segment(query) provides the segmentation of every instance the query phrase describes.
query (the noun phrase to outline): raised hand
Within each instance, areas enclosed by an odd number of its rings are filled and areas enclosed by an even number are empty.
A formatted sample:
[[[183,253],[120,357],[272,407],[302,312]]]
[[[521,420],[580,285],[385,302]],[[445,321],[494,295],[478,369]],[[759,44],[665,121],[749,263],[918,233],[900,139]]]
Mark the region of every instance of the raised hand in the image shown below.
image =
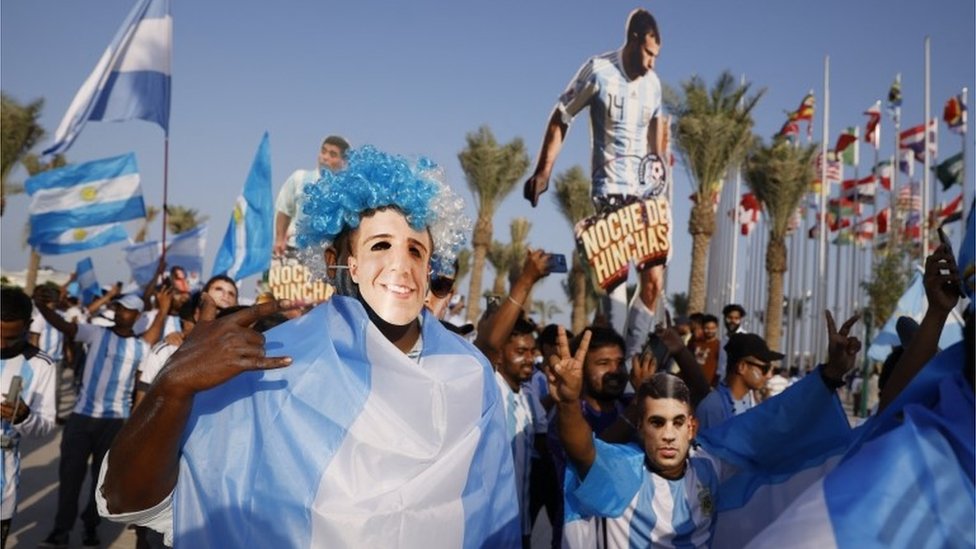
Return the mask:
[[[217,305],[209,295],[203,294],[201,298],[203,302],[199,320],[178,350],[169,360],[161,375],[168,387],[179,395],[188,396],[218,386],[245,371],[278,368],[291,365],[291,357],[266,357],[264,347],[265,337],[250,327],[258,320],[294,307],[287,301],[271,301],[250,307],[216,320]]]
[[[675,355],[685,347],[685,345],[680,333],[674,328],[671,316],[669,311],[665,308],[666,318],[666,325],[662,326],[659,323],[655,330],[655,333],[665,346],[671,355]]]
[[[529,276],[533,284],[550,273],[548,265],[549,254],[540,249],[528,250],[522,269],[523,276]]]
[[[549,383],[550,394],[555,401],[560,403],[578,400],[582,392],[583,366],[590,340],[591,334],[590,330],[585,331],[582,337],[580,345],[575,355],[571,354],[564,327],[559,326],[557,334],[557,353],[551,356],[547,375]]]
[[[549,176],[536,173],[531,176],[524,184],[523,193],[524,198],[530,202],[533,208],[538,205],[539,197],[548,190]]]
[[[826,321],[828,333],[828,361],[823,370],[824,376],[832,381],[840,382],[846,373],[855,367],[857,354],[861,347],[861,342],[855,337],[849,335],[851,329],[861,315],[856,314],[846,320],[838,331],[833,316],[829,310],[825,310]]]
[[[947,315],[955,306],[962,294],[957,264],[949,248],[943,244],[938,247],[933,253],[926,258],[923,282],[929,307]]]
[[[653,352],[647,352],[632,356],[631,362],[630,382],[635,391],[646,381],[650,379],[656,372],[658,366]]]
[[[160,314],[165,314],[169,312],[172,304],[173,296],[173,289],[171,286],[167,286],[157,291],[156,295],[155,295]]]

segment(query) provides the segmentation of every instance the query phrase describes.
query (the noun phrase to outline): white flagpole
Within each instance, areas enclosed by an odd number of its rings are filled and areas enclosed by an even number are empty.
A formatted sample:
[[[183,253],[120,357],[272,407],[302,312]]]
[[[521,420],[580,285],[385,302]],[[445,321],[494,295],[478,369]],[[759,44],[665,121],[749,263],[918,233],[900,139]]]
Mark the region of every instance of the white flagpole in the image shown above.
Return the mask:
[[[924,118],[923,125],[924,131],[923,168],[922,199],[922,215],[920,231],[922,241],[920,263],[923,264],[929,253],[928,243],[930,230],[929,221],[929,211],[932,205],[930,201],[930,172],[929,137],[929,124],[931,115],[930,108],[930,38],[926,36],[924,42],[924,73],[925,77],[924,92]]]
[[[816,363],[820,363],[826,342],[824,334],[825,321],[823,317],[827,302],[826,294],[827,290],[827,268],[826,245],[827,239],[826,216],[826,201],[824,193],[821,189],[819,200],[819,225],[821,229],[819,235],[817,279],[816,319],[813,337],[813,346],[816,358]],[[824,59],[824,78],[823,121],[821,151],[824,160],[821,170],[821,180],[823,185],[827,185],[827,146],[829,131],[829,54]]]
[[[964,220],[968,213],[967,209],[973,199],[973,190],[967,178],[966,168],[967,156],[967,140],[969,121],[967,116],[963,126],[964,131],[960,133],[962,152],[962,171],[961,175],[963,200],[962,209],[962,213]],[[964,87],[961,94],[962,98],[962,104],[961,108],[968,108],[968,88]]]

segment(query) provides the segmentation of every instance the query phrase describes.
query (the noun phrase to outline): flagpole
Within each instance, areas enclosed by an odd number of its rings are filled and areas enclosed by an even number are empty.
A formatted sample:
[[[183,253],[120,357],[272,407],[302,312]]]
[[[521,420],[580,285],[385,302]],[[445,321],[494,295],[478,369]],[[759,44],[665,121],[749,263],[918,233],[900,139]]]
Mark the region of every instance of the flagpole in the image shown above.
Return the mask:
[[[922,240],[920,264],[924,264],[925,259],[929,253],[928,244],[930,227],[929,226],[930,192],[930,169],[929,140],[930,100],[930,38],[926,36],[924,42],[924,73],[925,77],[924,92],[924,113],[923,126],[924,130],[923,139],[923,160],[922,215],[920,222],[921,240]]]
[[[964,220],[968,213],[965,209],[970,205],[973,195],[970,189],[966,175],[967,149],[968,118],[964,109],[968,108],[968,88],[963,86],[962,93],[962,97],[961,114],[965,117],[960,135],[962,151],[962,169],[961,176],[963,201],[962,208],[962,213]]]
[[[161,252],[160,261],[165,263],[166,249],[167,221],[168,215],[168,172],[169,150],[169,140],[167,132],[164,138],[164,168],[163,195],[162,218],[162,233],[161,244],[162,248]]]
[[[826,222],[826,200],[822,187],[819,199],[819,225],[821,229],[819,235],[818,260],[817,299],[815,331],[812,341],[817,363],[821,362],[824,344],[823,331],[824,321],[823,316],[827,303],[826,295],[827,287],[827,270],[826,243],[827,239]],[[824,160],[821,170],[821,177],[822,185],[827,185],[827,144],[829,132],[829,55],[825,55],[824,60],[824,107],[821,150]]]
[[[893,117],[894,129],[893,133],[894,143],[894,154],[892,162],[893,167],[891,196],[895,196],[895,200],[891,205],[891,223],[893,230],[888,242],[892,246],[897,246],[901,241],[903,236],[902,219],[900,209],[897,204],[898,190],[898,173],[900,169],[900,105],[894,106]],[[901,73],[896,73],[896,82],[900,91]],[[908,185],[911,186],[911,179],[909,175]]]

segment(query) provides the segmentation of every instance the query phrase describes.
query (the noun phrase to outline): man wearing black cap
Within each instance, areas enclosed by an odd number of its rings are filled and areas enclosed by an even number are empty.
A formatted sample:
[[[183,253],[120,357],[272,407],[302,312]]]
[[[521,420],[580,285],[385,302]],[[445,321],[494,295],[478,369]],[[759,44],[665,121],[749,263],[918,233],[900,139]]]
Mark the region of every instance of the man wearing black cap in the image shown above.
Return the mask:
[[[701,430],[713,427],[736,415],[743,413],[757,404],[753,392],[762,388],[770,376],[772,366],[771,362],[782,359],[785,355],[770,350],[764,340],[756,334],[739,333],[731,335],[724,348],[726,352],[729,367],[724,380],[698,406],[695,414]]]

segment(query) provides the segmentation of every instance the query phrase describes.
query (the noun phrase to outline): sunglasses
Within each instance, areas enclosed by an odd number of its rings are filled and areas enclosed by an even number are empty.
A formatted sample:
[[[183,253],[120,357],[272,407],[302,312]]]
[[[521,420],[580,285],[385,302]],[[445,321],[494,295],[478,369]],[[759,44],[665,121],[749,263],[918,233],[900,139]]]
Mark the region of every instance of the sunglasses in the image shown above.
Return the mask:
[[[770,371],[772,364],[770,363],[752,362],[754,361],[744,360],[748,365],[754,366],[760,368],[764,375]]]
[[[448,296],[453,289],[455,281],[454,278],[436,275],[432,275],[430,281],[430,291],[438,298],[444,298]]]

